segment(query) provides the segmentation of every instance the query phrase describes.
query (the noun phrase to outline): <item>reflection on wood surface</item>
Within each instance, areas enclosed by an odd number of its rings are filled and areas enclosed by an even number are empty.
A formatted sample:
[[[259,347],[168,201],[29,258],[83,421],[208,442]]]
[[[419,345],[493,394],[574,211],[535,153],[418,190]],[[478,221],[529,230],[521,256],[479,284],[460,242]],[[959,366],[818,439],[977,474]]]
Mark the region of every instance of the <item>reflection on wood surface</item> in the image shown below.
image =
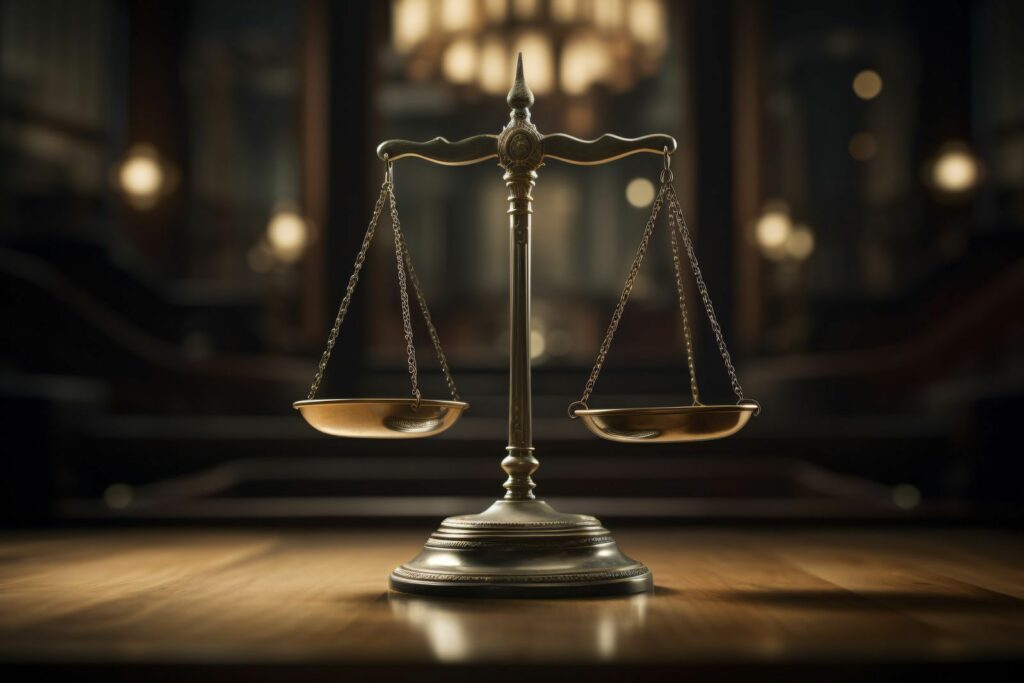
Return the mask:
[[[0,659],[11,661],[306,663],[343,661],[353,665],[457,663],[661,663],[667,666],[707,663],[875,662],[897,660],[926,663],[1021,658],[1024,648],[1024,544],[1014,535],[985,531],[871,530],[623,530],[618,534],[622,549],[650,566],[658,583],[654,594],[624,599],[574,600],[427,600],[385,593],[387,573],[420,544],[425,531],[286,532],[145,530],[8,535],[0,542]]]

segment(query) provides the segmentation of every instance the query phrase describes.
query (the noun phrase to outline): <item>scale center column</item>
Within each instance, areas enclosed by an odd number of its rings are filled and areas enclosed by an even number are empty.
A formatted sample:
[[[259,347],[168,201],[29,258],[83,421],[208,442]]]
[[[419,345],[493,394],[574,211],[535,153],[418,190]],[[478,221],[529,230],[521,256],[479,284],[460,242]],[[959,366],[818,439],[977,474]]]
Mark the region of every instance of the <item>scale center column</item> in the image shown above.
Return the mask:
[[[509,122],[497,139],[499,162],[505,170],[504,179],[509,192],[510,262],[509,414],[507,455],[501,464],[508,477],[504,485],[507,500],[534,500],[532,475],[540,464],[533,455],[532,432],[531,362],[531,286],[530,282],[532,201],[531,192],[537,177],[536,169],[542,164],[543,153],[540,135],[530,120],[529,108],[534,102],[533,94],[525,84],[520,56],[515,82],[506,99],[512,110]]]

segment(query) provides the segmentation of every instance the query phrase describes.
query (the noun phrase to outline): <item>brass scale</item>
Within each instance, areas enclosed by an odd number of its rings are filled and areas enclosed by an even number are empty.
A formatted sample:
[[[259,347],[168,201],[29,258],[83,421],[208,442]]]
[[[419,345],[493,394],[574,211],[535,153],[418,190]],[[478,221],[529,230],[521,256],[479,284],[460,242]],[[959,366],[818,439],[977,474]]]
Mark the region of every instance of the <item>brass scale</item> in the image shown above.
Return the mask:
[[[548,158],[579,165],[603,164],[638,152],[662,155],[661,183],[633,263],[581,398],[570,405],[568,413],[600,438],[636,444],[709,440],[733,435],[761,410],[757,402],[744,397],[712,306],[673,185],[670,162],[677,143],[671,136],[658,134],[628,140],[609,134],[588,142],[563,134],[540,135],[529,116],[535,98],[525,83],[520,54],[514,83],[506,100],[512,109],[510,120],[499,135],[479,135],[452,143],[441,137],[425,142],[389,140],[376,150],[386,166],[385,179],[307,399],[293,404],[313,428],[336,437],[422,439],[448,430],[469,406],[458,394],[420,287],[398,218],[392,163],[411,156],[444,165],[469,165],[497,158],[509,191],[510,240],[510,340],[509,443],[501,466],[507,474],[505,497],[478,514],[453,516],[444,520],[415,558],[395,569],[390,576],[390,588],[407,593],[461,596],[542,597],[626,594],[652,590],[653,578],[647,567],[623,554],[607,530],[592,516],[561,513],[534,496],[532,474],[538,467],[532,442],[530,340],[530,269],[531,193],[539,168]],[[660,210],[666,203],[690,379],[691,405],[594,410],[588,403],[643,260]],[[405,339],[412,390],[411,397],[318,399],[317,392],[385,204],[391,213]],[[706,405],[699,400],[680,254],[684,250],[738,402],[734,404]],[[418,388],[408,289],[411,284],[451,394],[451,400],[424,399]]]

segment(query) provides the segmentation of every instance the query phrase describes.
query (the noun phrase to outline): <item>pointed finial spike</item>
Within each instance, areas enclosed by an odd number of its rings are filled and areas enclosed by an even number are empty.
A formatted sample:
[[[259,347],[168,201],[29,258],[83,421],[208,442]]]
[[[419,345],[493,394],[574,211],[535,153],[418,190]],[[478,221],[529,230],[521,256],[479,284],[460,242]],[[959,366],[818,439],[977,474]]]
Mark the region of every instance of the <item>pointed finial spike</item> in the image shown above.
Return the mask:
[[[527,109],[534,104],[534,96],[526,84],[523,72],[523,63],[522,52],[518,53],[515,79],[514,83],[507,97],[507,102],[509,106],[518,111]]]

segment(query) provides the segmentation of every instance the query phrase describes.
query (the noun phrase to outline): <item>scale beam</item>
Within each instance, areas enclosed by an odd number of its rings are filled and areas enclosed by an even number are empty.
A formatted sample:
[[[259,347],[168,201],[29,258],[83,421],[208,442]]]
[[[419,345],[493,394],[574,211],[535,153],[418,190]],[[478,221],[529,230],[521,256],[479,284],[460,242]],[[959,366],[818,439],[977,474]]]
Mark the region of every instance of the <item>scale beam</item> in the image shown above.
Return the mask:
[[[437,137],[425,142],[417,142],[402,140],[389,140],[380,144],[377,149],[377,155],[381,160],[396,161],[403,158],[414,157],[442,165],[453,166],[471,165],[497,157],[497,135],[484,134],[452,142],[443,137]]]
[[[663,154],[667,150],[671,155],[678,145],[672,136],[661,134],[648,135],[638,138],[625,138],[608,133],[592,140],[584,140],[565,134],[557,133],[543,136],[540,141],[542,162],[549,158],[576,165],[600,165],[639,153]],[[484,134],[452,142],[443,137],[421,142],[402,140],[388,140],[378,145],[377,154],[381,160],[395,161],[405,158],[419,158],[439,165],[456,166],[471,165],[499,157],[498,135]]]
[[[610,134],[603,135],[593,140],[582,140],[566,134],[557,133],[546,135],[542,138],[543,153],[544,159],[551,158],[564,162],[577,165],[598,165],[636,154],[643,153],[664,154],[666,150],[670,154],[676,150],[676,141],[672,136],[661,134],[648,135],[638,138],[629,139]]]

